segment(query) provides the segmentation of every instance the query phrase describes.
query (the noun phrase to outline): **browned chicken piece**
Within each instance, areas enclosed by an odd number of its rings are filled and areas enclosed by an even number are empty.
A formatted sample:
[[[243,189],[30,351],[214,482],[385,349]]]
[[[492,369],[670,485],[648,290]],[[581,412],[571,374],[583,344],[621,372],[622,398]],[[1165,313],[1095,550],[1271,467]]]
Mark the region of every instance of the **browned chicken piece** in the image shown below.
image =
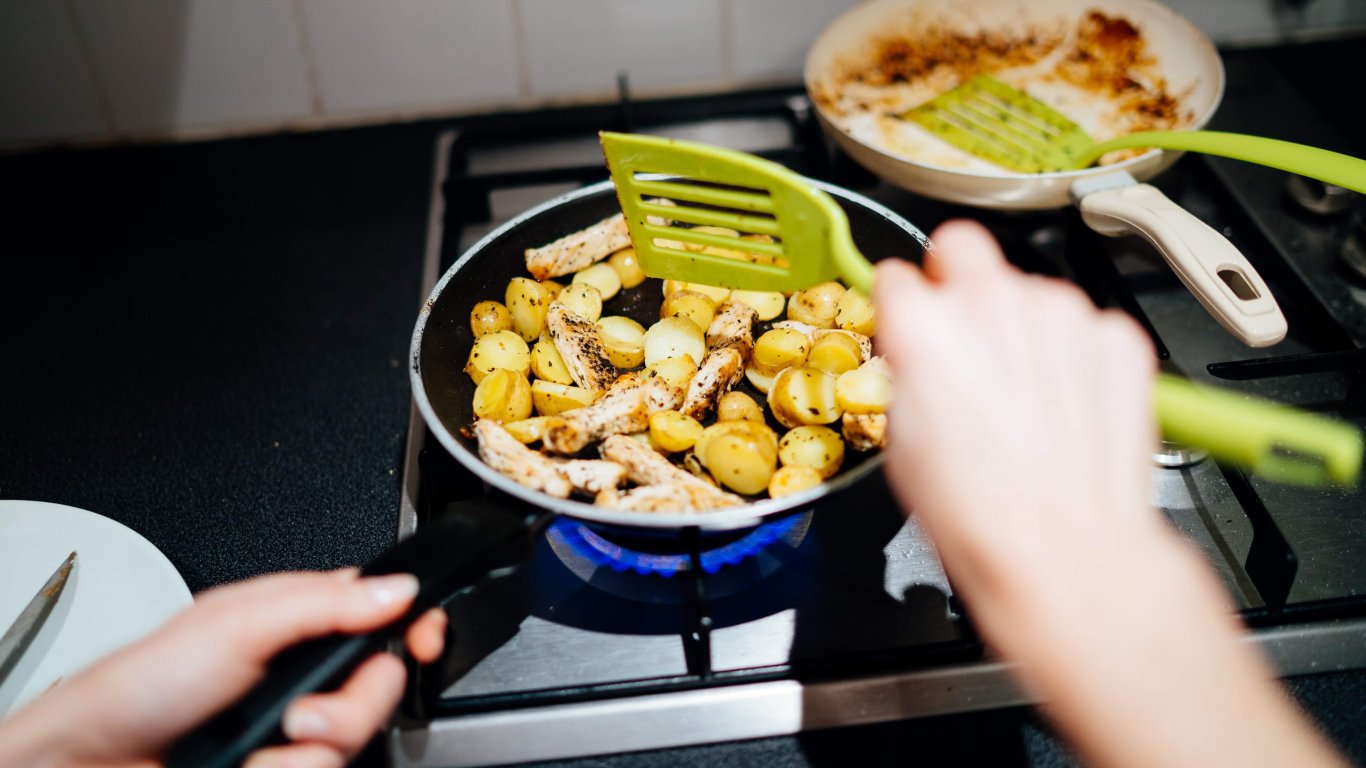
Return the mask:
[[[696,486],[673,483],[641,486],[622,492],[608,489],[595,498],[595,505],[606,508],[642,512],[701,512],[733,506],[744,502],[737,497],[730,498],[714,493],[709,493]]]
[[[620,464],[626,468],[629,480],[642,486],[685,486],[691,489],[694,496],[698,494],[711,505],[703,508],[716,508],[743,503],[742,498],[713,486],[706,481],[672,464],[669,460],[642,443],[624,435],[615,435],[606,439],[599,448],[603,458]]]
[[[635,372],[621,373],[606,390],[605,395],[610,395],[640,387],[645,383],[646,379]]]
[[[707,354],[697,372],[690,381],[681,411],[693,418],[702,421],[714,412],[721,397],[738,383],[744,376],[745,356],[735,345],[715,349]]]
[[[623,215],[619,213],[582,230],[567,235],[547,245],[525,250],[526,268],[537,281],[561,276],[581,270],[605,258],[613,252],[631,246],[631,240]]]
[[[618,463],[602,460],[566,459],[555,459],[555,466],[558,471],[573,487],[575,491],[588,495],[594,495],[606,489],[617,489],[626,483],[626,469]]]
[[[643,385],[605,396],[591,405],[566,411],[547,420],[541,440],[546,449],[559,454],[570,455],[578,453],[592,443],[609,436],[642,432],[648,429],[650,414],[657,410],[673,409],[682,399],[682,391],[659,379],[650,379]]]
[[[549,458],[524,446],[496,422],[488,419],[479,419],[474,425],[480,458],[492,468],[521,485],[558,498],[567,498],[572,491],[571,483],[558,471],[555,463]]]
[[[713,350],[728,347],[734,347],[740,350],[744,361],[748,360],[753,347],[753,326],[757,316],[755,310],[742,302],[734,301],[727,301],[722,304],[706,331],[706,345],[709,350]]]
[[[844,413],[842,419],[842,431],[847,445],[854,450],[863,451],[885,448],[887,443],[887,414],[854,414]]]
[[[617,379],[618,372],[608,359],[594,323],[555,302],[549,307],[546,317],[547,332],[576,385],[597,393],[602,393]]]

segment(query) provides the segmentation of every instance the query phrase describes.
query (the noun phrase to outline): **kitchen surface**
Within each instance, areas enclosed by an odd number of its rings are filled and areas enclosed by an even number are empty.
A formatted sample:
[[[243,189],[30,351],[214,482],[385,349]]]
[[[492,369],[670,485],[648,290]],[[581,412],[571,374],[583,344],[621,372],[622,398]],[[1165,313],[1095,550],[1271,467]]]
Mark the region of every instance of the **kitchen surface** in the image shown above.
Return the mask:
[[[496,224],[532,205],[606,176],[583,153],[583,129],[663,126],[751,149],[870,196],[925,230],[964,209],[889,189],[823,142],[798,87],[770,87],[732,95],[634,99],[623,82],[614,104],[187,143],[37,151],[0,156],[0,404],[0,498],[44,500],[95,511],[138,531],[167,556],[193,592],[265,572],[358,565],[482,487],[430,441],[412,409],[407,356],[418,306],[436,275]],[[613,547],[570,525],[549,529],[527,568],[484,597],[452,604],[454,649],[442,663],[420,672],[392,733],[365,752],[363,764],[531,763],[568,766],[723,765],[828,765],[913,759],[922,764],[1067,765],[1075,762],[984,653],[943,572],[919,568],[934,555],[913,525],[900,521],[875,480],[829,513],[876,510],[847,530],[808,514],[766,533],[757,551],[702,578],[625,572],[592,554]],[[1292,338],[1266,353],[1202,335],[1217,329],[1173,279],[1153,274],[1137,240],[1080,239],[1075,215],[983,213],[1022,268],[1078,279],[1098,301],[1138,312],[1187,374],[1362,417],[1362,365],[1333,363],[1366,344],[1366,281],[1341,250],[1366,246],[1365,208],[1318,215],[1296,206],[1282,172],[1186,156],[1158,186],[1209,220],[1256,260],[1292,322]],[[1155,502],[1208,555],[1240,610],[1287,673],[1289,690],[1354,762],[1366,762],[1366,671],[1354,661],[1366,645],[1363,492],[1292,493],[1203,464],[1156,472]],[[1227,48],[1228,89],[1213,128],[1245,129],[1366,155],[1366,112],[1343,92],[1361,93],[1360,37],[1287,46]],[[820,719],[818,706],[796,735],[783,723],[709,731],[673,747],[656,716],[619,743],[542,747],[536,733],[588,734],[633,713],[603,706],[640,697],[683,719],[707,708],[744,713],[707,692],[748,691],[763,701],[784,701],[794,679],[833,697],[847,681],[873,679],[923,694],[948,669],[981,686],[916,703],[871,703],[864,717]],[[1075,258],[1077,244],[1107,248],[1109,269]],[[558,668],[545,661],[546,650],[586,659]],[[1315,355],[1277,362],[1272,376],[1247,360]],[[831,627],[858,626],[860,643],[832,636]],[[591,665],[593,649],[609,648],[611,664]],[[623,611],[640,621],[630,632],[614,624]],[[707,600],[686,593],[705,581]],[[1307,254],[1283,262],[1280,248]]]

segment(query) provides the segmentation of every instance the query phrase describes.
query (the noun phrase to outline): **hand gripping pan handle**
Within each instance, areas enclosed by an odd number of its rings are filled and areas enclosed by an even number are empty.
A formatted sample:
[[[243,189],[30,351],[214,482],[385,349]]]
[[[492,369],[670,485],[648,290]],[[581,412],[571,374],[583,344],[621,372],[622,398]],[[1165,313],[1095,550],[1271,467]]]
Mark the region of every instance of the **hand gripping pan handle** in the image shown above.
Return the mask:
[[[400,637],[415,619],[456,592],[474,585],[527,559],[532,538],[549,514],[527,520],[485,502],[470,502],[451,507],[446,514],[375,558],[361,570],[364,576],[411,572],[419,579],[419,591],[408,611],[398,620],[371,633],[356,635],[336,634],[301,643],[278,655],[269,665],[264,679],[235,703],[176,742],[165,757],[167,768],[214,768],[240,765],[254,749],[286,741],[280,723],[286,708],[297,696],[337,688],[359,664]]]

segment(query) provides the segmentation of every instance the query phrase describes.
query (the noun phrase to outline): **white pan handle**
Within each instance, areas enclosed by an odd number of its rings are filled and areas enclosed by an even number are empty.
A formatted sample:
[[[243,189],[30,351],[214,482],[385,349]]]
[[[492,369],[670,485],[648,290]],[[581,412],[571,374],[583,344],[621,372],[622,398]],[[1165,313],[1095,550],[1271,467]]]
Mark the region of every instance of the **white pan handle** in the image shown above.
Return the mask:
[[[1091,193],[1074,186],[1073,193],[1086,225],[1106,236],[1137,234],[1155,246],[1176,274],[1206,309],[1225,329],[1250,347],[1266,347],[1281,341],[1287,333],[1287,321],[1265,283],[1248,261],[1227,239],[1193,215],[1174,203],[1155,187],[1121,179],[1119,187],[1108,185]],[[1126,180],[1128,174],[1115,174]]]

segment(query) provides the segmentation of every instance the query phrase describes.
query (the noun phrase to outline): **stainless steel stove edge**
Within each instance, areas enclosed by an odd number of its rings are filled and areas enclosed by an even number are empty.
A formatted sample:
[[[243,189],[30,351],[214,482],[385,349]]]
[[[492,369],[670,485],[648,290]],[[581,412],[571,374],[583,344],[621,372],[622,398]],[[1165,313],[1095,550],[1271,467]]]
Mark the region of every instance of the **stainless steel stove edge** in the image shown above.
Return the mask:
[[[793,679],[455,717],[390,729],[390,752],[394,766],[423,768],[508,764],[790,735],[805,731],[1016,706],[1034,702],[1011,681],[1009,664],[989,660],[838,681],[805,684]],[[1246,639],[1261,649],[1282,676],[1366,668],[1366,618],[1252,630]]]

